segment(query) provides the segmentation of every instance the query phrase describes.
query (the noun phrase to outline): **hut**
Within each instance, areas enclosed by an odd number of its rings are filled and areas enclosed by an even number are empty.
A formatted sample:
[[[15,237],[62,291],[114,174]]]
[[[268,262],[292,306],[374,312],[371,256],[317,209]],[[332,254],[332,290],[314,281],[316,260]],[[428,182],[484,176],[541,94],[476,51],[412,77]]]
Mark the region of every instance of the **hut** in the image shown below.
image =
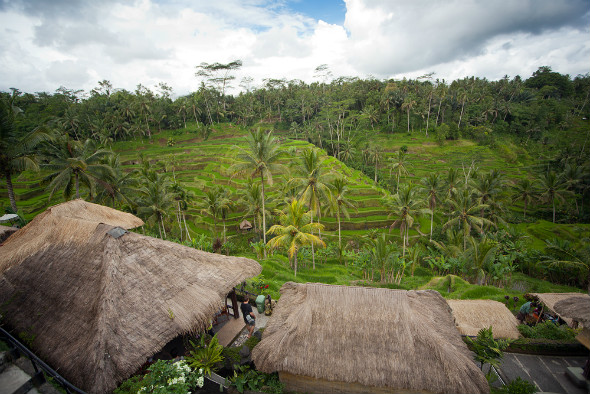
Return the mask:
[[[544,304],[544,307],[548,308],[551,312],[555,313],[571,327],[575,328],[574,319],[566,316],[562,316],[556,309],[555,311],[555,306],[558,302],[566,300],[572,297],[581,297],[590,300],[590,295],[582,293],[531,293],[530,295],[536,300]]]
[[[495,338],[519,339],[520,334],[517,328],[518,322],[516,318],[513,314],[503,303],[492,300],[446,300],[452,310],[452,314],[455,319],[455,323],[460,333],[467,336],[476,336],[480,330],[491,326]]]
[[[590,296],[587,294],[578,294],[555,303],[554,308],[555,312],[564,317],[573,319],[573,320],[581,324],[581,330],[575,338],[588,349],[590,349]],[[581,373],[581,375],[586,381],[590,379],[590,354]],[[568,374],[576,375],[576,371],[568,368]]]
[[[252,224],[247,220],[245,219],[239,224],[239,228],[242,232],[249,231],[253,228]]]
[[[253,349],[252,357],[257,369],[268,373],[278,371],[281,380],[289,391],[317,393],[381,393],[404,392],[460,393],[488,393],[490,388],[483,374],[474,362],[472,356],[455,327],[449,306],[439,293],[431,290],[417,291],[394,290],[381,288],[354,287],[318,284],[299,284],[288,282],[281,289],[281,298],[263,334],[261,342]]]
[[[141,220],[130,214],[78,200],[51,207],[6,241],[0,249],[0,301],[4,321],[16,330],[32,338],[32,347],[37,354],[73,384],[91,393],[108,393],[143,365],[147,359],[178,335],[203,329],[208,325],[209,320],[222,305],[226,294],[238,283],[261,272],[261,266],[253,260],[208,253],[174,243],[125,231],[142,224]]]
[[[15,233],[18,229],[19,228],[13,227],[0,225],[0,243],[4,242],[8,237]]]

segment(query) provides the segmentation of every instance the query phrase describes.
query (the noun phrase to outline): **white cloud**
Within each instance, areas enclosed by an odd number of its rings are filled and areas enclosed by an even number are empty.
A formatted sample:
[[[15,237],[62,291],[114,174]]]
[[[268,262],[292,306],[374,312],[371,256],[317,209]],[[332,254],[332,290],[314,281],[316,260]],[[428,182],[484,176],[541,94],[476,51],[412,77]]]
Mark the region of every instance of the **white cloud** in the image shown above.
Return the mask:
[[[60,86],[90,90],[102,79],[110,80],[115,87],[132,90],[140,83],[150,88],[163,81],[172,86],[177,94],[184,94],[199,88],[194,68],[202,62],[229,62],[236,59],[243,59],[243,67],[236,75],[235,87],[243,76],[252,76],[256,86],[265,78],[312,80],[315,67],[327,63],[334,76],[414,77],[434,70],[440,78],[450,79],[473,75],[495,79],[507,74],[527,77],[540,65],[550,65],[557,71],[574,75],[587,72],[590,61],[588,12],[583,0],[532,0],[484,2],[479,0],[436,2],[421,0],[406,2],[383,0],[346,0],[347,11],[344,26],[325,23],[300,14],[287,14],[282,1],[272,0],[239,1],[151,0],[94,2],[90,0],[66,1],[26,0],[0,4],[0,90],[16,87],[25,91],[53,91]]]

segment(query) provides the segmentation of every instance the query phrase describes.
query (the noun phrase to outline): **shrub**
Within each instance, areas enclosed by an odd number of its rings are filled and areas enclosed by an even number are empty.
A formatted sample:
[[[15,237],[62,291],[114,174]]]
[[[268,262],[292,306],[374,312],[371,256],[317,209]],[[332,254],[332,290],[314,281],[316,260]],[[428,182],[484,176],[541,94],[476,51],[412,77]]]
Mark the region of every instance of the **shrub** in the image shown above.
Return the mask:
[[[205,339],[205,335],[201,335],[200,344],[196,346],[191,340],[190,343],[193,348],[190,352],[190,356],[185,357],[191,367],[201,370],[204,374],[209,375],[216,370],[218,365],[223,361],[223,354],[222,356],[223,346],[219,344],[216,334],[207,345]]]
[[[149,393],[160,394],[167,394],[171,393],[180,394],[188,394],[196,386],[203,387],[204,381],[203,375],[201,371],[197,372],[192,371],[185,361],[172,362],[169,360],[159,360],[148,368],[149,373],[147,373],[142,381],[142,388],[136,392],[139,394]]]
[[[577,332],[566,325],[557,325],[550,321],[545,321],[534,326],[520,325],[518,327],[519,332],[526,338],[540,338],[554,340],[574,340]]]
[[[532,394],[537,392],[537,387],[533,384],[518,377],[512,381],[508,384],[497,389],[492,389],[491,393],[498,394]]]

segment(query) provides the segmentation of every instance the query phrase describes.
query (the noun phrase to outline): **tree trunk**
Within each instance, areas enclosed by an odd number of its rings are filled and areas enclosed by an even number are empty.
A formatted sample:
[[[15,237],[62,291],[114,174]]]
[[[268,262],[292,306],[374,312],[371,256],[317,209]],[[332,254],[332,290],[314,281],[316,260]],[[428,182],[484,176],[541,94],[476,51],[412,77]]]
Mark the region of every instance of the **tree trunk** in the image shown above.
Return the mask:
[[[167,238],[167,236],[164,225],[163,218],[161,215],[160,219],[162,223],[162,229],[164,234],[164,238],[163,239]]]
[[[186,221],[185,217],[185,213],[183,211],[182,215],[185,228],[188,240],[191,242],[192,242],[192,239],[190,235],[188,227]]]
[[[431,103],[432,99],[432,95],[431,93],[429,100],[429,104],[427,117],[426,130],[426,136],[428,136],[429,121],[430,113]]]
[[[78,199],[80,198],[79,189],[79,179],[77,171],[75,174],[75,183],[76,195],[76,199]]]
[[[555,223],[555,198],[552,199],[553,205],[553,223]]]
[[[312,250],[312,262],[313,270],[315,270],[315,256],[314,245],[313,243],[311,244]],[[313,210],[311,213],[311,223],[313,226]],[[313,235],[313,230],[311,230],[311,234]]]
[[[434,209],[432,209],[431,212],[431,220],[430,237],[430,241],[432,241],[433,225],[433,219],[434,213]]]
[[[17,208],[16,203],[13,186],[11,178],[11,175],[10,170],[6,169],[5,171],[5,175],[8,194],[11,206],[11,207],[15,213],[17,212]]]
[[[263,239],[265,248],[263,249],[264,253],[264,258],[266,259],[266,230],[265,209],[265,195],[264,182],[264,178],[262,173],[261,171],[261,175],[262,195],[262,211],[263,229],[262,227],[263,233]]]
[[[297,258],[298,252],[297,250],[294,255],[294,275],[296,278],[297,270],[298,262]]]

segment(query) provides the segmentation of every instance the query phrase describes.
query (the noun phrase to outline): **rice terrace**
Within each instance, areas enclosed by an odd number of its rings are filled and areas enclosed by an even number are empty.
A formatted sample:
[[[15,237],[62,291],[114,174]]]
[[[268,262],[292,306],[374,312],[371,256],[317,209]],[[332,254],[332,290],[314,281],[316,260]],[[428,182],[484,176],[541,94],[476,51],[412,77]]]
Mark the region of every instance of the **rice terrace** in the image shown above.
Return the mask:
[[[361,61],[341,64],[322,62],[306,71],[308,77],[276,78],[268,68],[254,68],[251,54],[231,61],[224,54],[222,62],[199,60],[187,70],[192,86],[177,83],[179,67],[166,73],[172,82],[139,83],[145,69],[137,63],[132,89],[125,78],[102,79],[84,91],[60,87],[52,93],[28,90],[29,79],[15,76],[28,89],[0,86],[0,393],[334,393],[586,393],[590,370],[590,75],[542,65],[499,78],[479,71],[472,76],[447,78],[414,66],[407,74],[345,74],[344,69],[373,70]],[[364,0],[340,2],[346,11],[344,22],[317,20],[320,27],[348,26],[341,40],[357,38],[353,17]],[[148,1],[119,11],[133,21],[135,10],[148,18],[156,4]],[[262,26],[247,28],[237,26],[235,31],[260,38],[276,30]],[[273,8],[282,17],[309,14],[302,1],[297,12]],[[138,43],[137,52],[126,50],[153,65],[149,52]],[[160,56],[173,56],[184,45],[180,42]],[[122,56],[115,49],[122,41],[113,41],[109,57]],[[281,50],[267,42],[260,54]],[[282,56],[285,76],[295,71]],[[23,6],[10,9],[23,15],[33,12]],[[376,25],[382,26],[397,15],[394,11]],[[319,45],[316,30],[308,45]],[[47,40],[46,45],[57,51],[62,47]],[[98,75],[99,65],[84,75]]]

